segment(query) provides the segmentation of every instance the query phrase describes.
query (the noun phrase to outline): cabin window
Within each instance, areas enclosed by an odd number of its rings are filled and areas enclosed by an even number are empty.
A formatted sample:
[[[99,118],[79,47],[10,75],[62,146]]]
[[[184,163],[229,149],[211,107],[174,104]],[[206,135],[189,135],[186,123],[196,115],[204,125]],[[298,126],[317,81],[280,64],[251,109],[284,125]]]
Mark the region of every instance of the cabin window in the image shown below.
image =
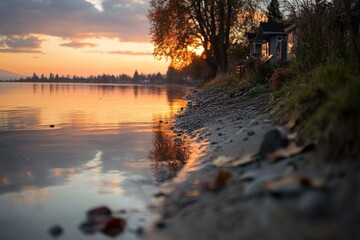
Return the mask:
[[[269,54],[269,44],[268,42],[264,42],[262,45],[262,57],[267,57]]]

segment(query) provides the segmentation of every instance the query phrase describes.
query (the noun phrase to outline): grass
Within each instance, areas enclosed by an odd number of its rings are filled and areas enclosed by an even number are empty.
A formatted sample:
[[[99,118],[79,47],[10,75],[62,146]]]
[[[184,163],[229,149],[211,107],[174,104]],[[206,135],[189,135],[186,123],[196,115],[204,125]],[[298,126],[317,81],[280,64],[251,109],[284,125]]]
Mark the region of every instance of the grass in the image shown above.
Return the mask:
[[[284,119],[288,118],[290,113],[294,111],[298,112],[298,116],[299,127],[306,142],[311,142],[318,143],[320,150],[323,159],[331,160],[344,159],[344,158],[353,159],[359,156],[360,150],[360,81],[359,76],[352,75],[349,69],[341,64],[327,64],[329,65],[319,67],[312,71],[299,76],[294,80],[285,85],[282,89],[273,93],[273,99],[280,99],[277,104],[277,113],[280,118]]]

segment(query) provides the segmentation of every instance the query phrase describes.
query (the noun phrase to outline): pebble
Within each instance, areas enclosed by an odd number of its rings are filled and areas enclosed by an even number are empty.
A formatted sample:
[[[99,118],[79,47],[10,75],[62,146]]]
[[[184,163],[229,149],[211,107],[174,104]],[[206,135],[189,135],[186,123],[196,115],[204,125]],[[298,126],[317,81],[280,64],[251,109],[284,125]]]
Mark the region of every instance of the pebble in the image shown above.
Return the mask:
[[[252,136],[255,135],[255,131],[251,130],[248,130],[247,133],[248,136]]]
[[[52,237],[56,238],[62,235],[64,231],[61,226],[57,225],[54,226],[53,226],[49,229],[49,233]]]
[[[304,195],[300,198],[299,205],[299,209],[302,215],[312,218],[315,217],[320,217],[324,215],[328,212],[329,208],[329,203],[328,199],[329,197],[325,192],[319,191],[310,191],[303,194]]]
[[[272,123],[272,120],[270,119],[265,119],[261,122],[268,124],[266,123]]]
[[[156,228],[160,230],[166,228],[166,223],[162,221],[160,221],[156,223]]]
[[[182,142],[182,139],[181,138],[176,138],[172,140],[176,143],[178,143]]]
[[[264,191],[264,185],[263,181],[252,181],[250,182],[245,184],[244,187],[244,192],[243,190],[244,196],[245,198],[249,198],[258,197],[262,195]]]
[[[259,121],[257,119],[253,119],[248,123],[248,127],[252,127],[258,125],[259,125]]]

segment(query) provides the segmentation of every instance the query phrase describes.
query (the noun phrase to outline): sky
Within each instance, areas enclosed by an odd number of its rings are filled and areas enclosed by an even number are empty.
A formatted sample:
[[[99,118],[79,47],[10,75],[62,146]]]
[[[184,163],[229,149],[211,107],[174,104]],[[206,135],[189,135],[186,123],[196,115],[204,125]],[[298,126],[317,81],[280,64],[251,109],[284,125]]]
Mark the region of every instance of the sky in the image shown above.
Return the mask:
[[[146,74],[159,72],[165,73],[169,64],[163,60],[159,61],[152,56],[153,48],[149,34],[149,23],[146,17],[149,5],[149,0],[0,0],[0,68],[24,75],[56,73],[60,75],[68,75],[86,76],[102,74],[112,74],[116,75],[124,73],[132,76],[135,70]]]

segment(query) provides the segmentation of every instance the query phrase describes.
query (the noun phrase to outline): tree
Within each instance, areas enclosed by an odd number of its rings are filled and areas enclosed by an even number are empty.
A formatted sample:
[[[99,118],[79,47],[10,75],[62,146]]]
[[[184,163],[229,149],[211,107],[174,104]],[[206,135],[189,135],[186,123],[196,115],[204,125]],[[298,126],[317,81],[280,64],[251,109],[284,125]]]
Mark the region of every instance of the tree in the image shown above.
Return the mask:
[[[279,21],[283,19],[283,16],[281,12],[280,11],[279,4],[278,0],[271,0],[271,1],[267,7],[267,11],[266,16],[267,14],[268,20],[269,22],[274,21],[278,22]]]
[[[151,0],[149,13],[148,17],[151,25],[150,32],[153,44],[155,44],[154,55],[159,58],[164,57],[172,61],[172,67],[179,65],[188,65],[189,61],[193,58],[194,52],[190,50],[203,46],[205,59],[210,69],[210,78],[215,76],[219,70],[221,72],[226,72],[228,67],[228,50],[231,43],[231,37],[232,29],[237,21],[237,16],[243,5],[243,1],[230,0]]]
[[[139,74],[137,70],[136,69],[133,75],[133,81],[135,82],[139,82],[140,81],[139,76]]]

